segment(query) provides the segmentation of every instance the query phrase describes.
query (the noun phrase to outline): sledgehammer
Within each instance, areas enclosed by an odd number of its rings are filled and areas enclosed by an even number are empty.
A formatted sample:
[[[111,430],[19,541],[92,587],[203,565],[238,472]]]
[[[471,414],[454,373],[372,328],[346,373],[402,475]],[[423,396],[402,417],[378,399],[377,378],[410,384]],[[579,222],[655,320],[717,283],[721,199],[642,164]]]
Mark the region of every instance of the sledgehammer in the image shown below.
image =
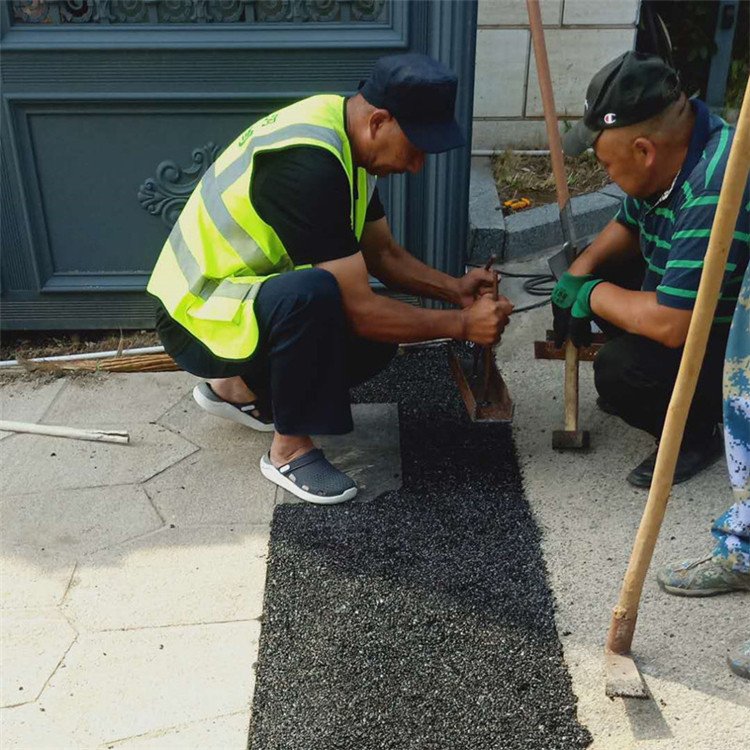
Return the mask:
[[[539,0],[527,0],[527,5],[548,138],[564,240],[575,246],[575,236],[570,199],[565,172],[561,141],[556,116],[556,111],[540,10]],[[587,449],[589,445],[589,433],[578,428],[578,349],[568,340],[566,344],[564,398],[565,396],[565,419],[564,430],[553,431],[552,447],[556,449]]]

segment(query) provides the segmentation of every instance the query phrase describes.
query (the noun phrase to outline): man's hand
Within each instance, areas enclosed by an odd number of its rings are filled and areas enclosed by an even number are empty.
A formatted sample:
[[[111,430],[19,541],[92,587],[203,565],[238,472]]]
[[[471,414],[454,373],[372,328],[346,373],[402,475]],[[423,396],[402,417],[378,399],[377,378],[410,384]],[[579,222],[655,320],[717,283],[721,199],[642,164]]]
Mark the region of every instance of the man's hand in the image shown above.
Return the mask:
[[[459,303],[462,308],[469,308],[479,297],[493,293],[494,285],[494,271],[477,268],[473,269],[457,280],[457,291]]]
[[[555,286],[551,295],[553,318],[554,343],[556,348],[562,347],[569,334],[571,311],[579,291],[584,284],[594,278],[591,274],[576,276],[565,272]]]
[[[483,295],[472,305],[461,311],[464,321],[464,339],[471,341],[484,346],[489,346],[498,342],[508,322],[514,306],[506,297],[500,296],[498,300],[493,300],[489,295]]]
[[[569,325],[569,332],[572,343],[577,347],[590,345],[592,341],[591,322],[592,313],[590,301],[591,292],[598,284],[602,283],[602,279],[592,279],[581,285],[571,310],[571,315]]]

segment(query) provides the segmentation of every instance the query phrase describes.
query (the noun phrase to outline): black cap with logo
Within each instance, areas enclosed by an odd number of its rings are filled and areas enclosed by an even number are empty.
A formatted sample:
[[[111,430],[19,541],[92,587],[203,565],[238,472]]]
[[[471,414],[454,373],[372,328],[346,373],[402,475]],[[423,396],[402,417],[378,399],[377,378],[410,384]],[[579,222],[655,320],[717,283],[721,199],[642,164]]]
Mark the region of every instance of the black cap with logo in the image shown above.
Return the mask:
[[[369,103],[378,108],[386,109],[396,120],[411,143],[423,152],[437,153],[463,146],[465,141],[454,115],[457,86],[457,77],[440,62],[426,55],[415,53],[386,56],[377,60],[369,78],[360,84],[360,92]]]
[[[623,127],[645,121],[661,112],[680,97],[681,89],[678,74],[659,57],[631,51],[621,55],[603,67],[592,79],[587,90],[583,118],[569,131],[563,135],[563,149],[566,154],[572,156],[578,155],[591,146],[604,129]]]

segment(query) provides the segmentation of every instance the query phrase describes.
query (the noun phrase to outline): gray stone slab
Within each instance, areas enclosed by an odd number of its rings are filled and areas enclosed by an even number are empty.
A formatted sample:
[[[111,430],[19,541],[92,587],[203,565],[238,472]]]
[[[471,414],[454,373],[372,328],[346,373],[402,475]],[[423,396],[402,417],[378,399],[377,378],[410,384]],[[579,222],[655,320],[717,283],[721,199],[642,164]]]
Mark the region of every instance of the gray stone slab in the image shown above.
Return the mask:
[[[621,202],[621,198],[604,193],[596,192],[571,198],[571,203],[576,231],[579,237],[598,233],[614,217],[618,210]]]
[[[0,724],[2,728],[2,739],[3,747],[9,750],[67,750],[81,746],[73,737],[54,725],[36,703],[30,703],[17,707],[0,709]]]
[[[73,737],[76,743],[65,747],[91,748],[110,745],[116,741],[168,730],[178,726],[219,716],[245,712],[248,716],[255,675],[250,666],[257,648],[260,625],[254,621],[193,626],[81,634],[42,694],[37,710],[44,709],[45,718],[59,728],[61,735]]]
[[[250,461],[258,450],[257,457],[271,445],[272,433],[262,433],[232,421],[220,418],[209,414],[197,405],[192,396],[192,387],[200,381],[194,378],[181,399],[158,420],[159,424],[184,437],[196,445],[206,449],[220,451],[238,451],[243,455],[245,461]]]
[[[253,433],[245,428],[240,437],[225,450],[202,449],[178,465],[167,470],[144,485],[154,504],[167,522],[179,525],[202,525],[222,523],[269,524],[274,510],[275,486],[261,475],[258,463],[261,455],[269,449],[271,438],[267,434]]]
[[[5,610],[0,618],[0,636],[2,643],[0,654],[0,705],[7,707],[35,701],[48,680],[75,639],[76,632],[61,613],[55,609],[41,610]]]
[[[353,502],[368,502],[385,492],[401,487],[401,465],[398,414],[397,404],[355,404],[352,408],[355,430],[347,436],[320,436],[315,438],[316,443],[323,449],[328,459],[357,482],[360,491]],[[279,491],[278,502],[304,503],[286,491]]]
[[[107,374],[95,379],[83,378],[70,381],[67,387],[44,417],[45,423],[78,426],[98,426],[104,424],[130,423],[134,421],[149,422],[156,420],[182,397],[194,379],[185,372],[149,373]]]
[[[179,436],[160,426],[149,424],[134,424],[123,421],[113,424],[103,421],[96,424],[103,429],[126,429],[131,435],[130,445],[101,443],[38,435],[20,434],[2,442],[0,446],[0,492],[14,494],[33,492],[56,492],[60,489],[119,485],[144,481],[195,451],[196,447]]]
[[[43,560],[52,555],[59,559],[75,561],[83,555],[124,541],[160,528],[163,523],[143,489],[135,485],[118,486],[13,495],[7,494],[0,498],[0,512],[2,516],[4,553],[24,556],[32,560]]]
[[[36,423],[42,418],[54,400],[69,381],[61,379],[50,382],[45,382],[19,379],[0,383],[0,419],[15,421]],[[0,432],[0,440],[7,439],[11,433]]]
[[[505,238],[505,218],[501,209],[499,198],[489,158],[474,158],[471,162],[469,209],[469,255],[471,262],[482,265],[492,253],[502,258]]]
[[[20,550],[4,546],[0,560],[0,605],[4,609],[30,609],[51,608],[60,604],[69,586],[76,563],[68,558],[46,553],[45,547],[40,545],[33,553],[27,548]]]
[[[540,249],[562,243],[562,233],[559,216],[559,209],[556,203],[533,208],[510,215],[506,220],[505,260],[516,259],[532,254]]]
[[[501,261],[522,260],[543,250],[561,245],[563,240],[557,203],[543,205],[503,217],[497,192],[488,157],[474,157],[472,161],[470,180],[470,232],[468,252],[469,265],[481,266],[491,254],[495,253]],[[576,232],[579,239],[597,234],[615,215],[624,194],[616,185],[611,184],[599,191],[571,198],[571,204]]]
[[[268,526],[170,527],[83,557],[79,562],[63,605],[63,611],[79,631],[125,629],[254,619],[260,616],[265,578]]]

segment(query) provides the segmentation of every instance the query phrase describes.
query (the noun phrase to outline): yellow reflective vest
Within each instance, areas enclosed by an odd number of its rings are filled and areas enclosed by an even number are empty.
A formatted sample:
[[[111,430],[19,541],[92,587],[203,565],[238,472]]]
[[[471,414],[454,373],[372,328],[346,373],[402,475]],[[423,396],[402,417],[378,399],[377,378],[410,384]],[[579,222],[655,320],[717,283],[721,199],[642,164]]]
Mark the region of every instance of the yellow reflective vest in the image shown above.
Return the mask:
[[[345,129],[344,98],[336,95],[320,95],[305,99],[271,114],[254,124],[238,137],[206,172],[190,197],[162,250],[146,290],[161,300],[170,315],[219,357],[226,359],[246,359],[256,350],[259,333],[253,305],[262,282],[278,274],[296,269],[274,228],[262,221],[252,203],[250,190],[255,156],[260,153],[303,145],[324,148],[339,160],[347,176],[352,196],[350,222],[356,237],[361,238],[367,207],[375,185],[375,178],[353,164],[350,144]]]

